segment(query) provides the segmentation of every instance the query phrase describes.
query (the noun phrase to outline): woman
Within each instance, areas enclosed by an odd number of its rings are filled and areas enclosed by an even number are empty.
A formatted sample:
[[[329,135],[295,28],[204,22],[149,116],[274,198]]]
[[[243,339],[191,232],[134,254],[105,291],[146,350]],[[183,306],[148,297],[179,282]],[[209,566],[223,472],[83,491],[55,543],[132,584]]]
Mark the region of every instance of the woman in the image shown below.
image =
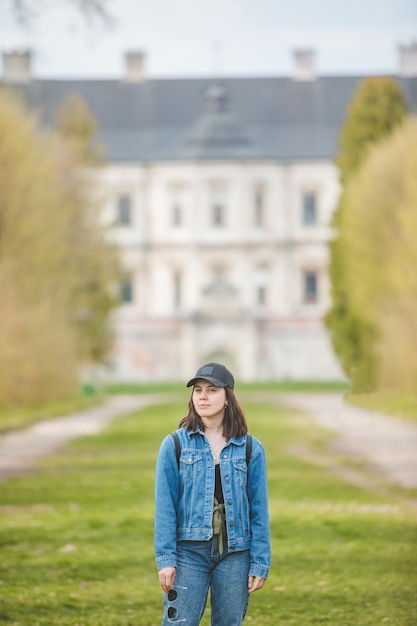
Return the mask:
[[[181,420],[176,434],[167,435],[161,445],[156,468],[155,550],[159,581],[164,593],[164,609],[163,626],[182,621],[188,626],[198,626],[204,612],[209,588],[211,597],[211,624],[218,626],[240,626],[244,619],[250,594],[262,588],[268,575],[270,560],[270,543],[265,453],[262,444],[254,437],[249,460],[246,456],[247,426],[243,412],[234,394],[234,377],[224,365],[209,362],[198,369],[195,376],[186,384],[193,387],[187,416]]]

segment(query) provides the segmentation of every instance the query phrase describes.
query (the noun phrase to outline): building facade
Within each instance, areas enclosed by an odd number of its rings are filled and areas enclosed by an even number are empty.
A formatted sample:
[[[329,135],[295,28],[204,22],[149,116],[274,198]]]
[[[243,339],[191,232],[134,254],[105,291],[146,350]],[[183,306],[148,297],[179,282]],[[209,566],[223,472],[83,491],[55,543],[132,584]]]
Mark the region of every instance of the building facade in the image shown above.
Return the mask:
[[[329,307],[328,244],[332,236],[331,219],[339,194],[338,174],[334,162],[340,128],[350,101],[361,77],[318,77],[314,70],[314,55],[310,50],[297,53],[293,77],[265,78],[146,80],[142,54],[127,54],[127,72],[123,80],[95,81],[36,81],[20,68],[19,81],[7,76],[7,57],[4,80],[22,92],[31,106],[42,108],[45,124],[50,123],[54,110],[69,93],[79,92],[97,118],[110,160],[100,174],[99,184],[104,197],[103,217],[112,226],[112,237],[120,249],[125,275],[121,290],[123,303],[113,316],[115,341],[113,355],[100,374],[108,379],[127,381],[163,381],[183,379],[200,364],[214,359],[229,365],[241,381],[298,380],[341,380],[343,376],[322,320]],[[403,47],[407,75],[398,77],[411,110],[417,109],[417,72],[410,71],[414,48]]]

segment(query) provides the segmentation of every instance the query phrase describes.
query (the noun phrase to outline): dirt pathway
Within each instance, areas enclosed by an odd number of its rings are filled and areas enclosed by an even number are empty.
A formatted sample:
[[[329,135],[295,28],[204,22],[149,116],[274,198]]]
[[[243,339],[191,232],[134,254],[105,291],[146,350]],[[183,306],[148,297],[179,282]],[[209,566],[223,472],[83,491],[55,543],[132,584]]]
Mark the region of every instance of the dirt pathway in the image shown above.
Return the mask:
[[[122,395],[111,397],[102,404],[89,409],[61,417],[56,417],[39,422],[29,428],[11,432],[0,437],[0,479],[25,471],[34,461],[55,451],[65,442],[77,437],[96,434],[116,417],[153,404],[162,398],[158,395]]]
[[[299,410],[311,417],[323,427],[335,432],[336,438],[333,445],[339,451],[350,456],[364,460],[385,477],[387,481],[408,488],[417,488],[417,425],[379,413],[367,411],[350,405],[344,401],[342,394],[334,393],[286,393],[280,395],[281,402]]]

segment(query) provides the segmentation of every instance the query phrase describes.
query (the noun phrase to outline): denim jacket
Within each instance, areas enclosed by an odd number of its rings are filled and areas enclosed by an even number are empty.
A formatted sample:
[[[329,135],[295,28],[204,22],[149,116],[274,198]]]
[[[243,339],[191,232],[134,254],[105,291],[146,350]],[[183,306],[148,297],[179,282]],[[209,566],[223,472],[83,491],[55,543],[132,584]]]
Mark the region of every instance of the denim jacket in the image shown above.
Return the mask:
[[[215,480],[215,466],[209,443],[202,430],[190,431],[182,428],[177,431],[181,446],[180,467],[178,468],[173,438],[170,434],[162,441],[156,468],[155,493],[155,548],[157,568],[176,566],[176,542],[184,540],[208,540],[213,536],[212,521]],[[250,549],[250,564],[249,575],[267,578],[271,558],[267,485],[266,460],[263,445],[254,436],[250,461],[246,465],[246,436],[229,439],[220,454],[220,467],[226,514],[228,545],[229,552]]]

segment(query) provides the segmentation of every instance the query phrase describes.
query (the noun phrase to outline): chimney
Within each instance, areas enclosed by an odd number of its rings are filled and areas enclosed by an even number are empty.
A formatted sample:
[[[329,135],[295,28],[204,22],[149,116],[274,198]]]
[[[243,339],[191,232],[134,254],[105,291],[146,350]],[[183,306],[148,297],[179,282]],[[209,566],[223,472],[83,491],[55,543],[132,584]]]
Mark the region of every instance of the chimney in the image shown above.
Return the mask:
[[[316,80],[315,61],[314,57],[316,52],[312,49],[296,49],[293,53],[294,62],[293,75],[293,80],[305,81]]]
[[[28,83],[32,81],[31,68],[31,51],[27,49],[23,50],[14,50],[6,52],[3,52],[3,78],[4,82],[13,83]]]
[[[417,42],[414,42],[409,45],[399,45],[398,49],[399,59],[399,75],[405,77],[417,77]]]
[[[125,81],[130,82],[140,82],[144,81],[144,70],[145,52],[138,50],[131,50],[126,53],[125,58],[126,63],[125,67],[126,71],[125,76]]]

